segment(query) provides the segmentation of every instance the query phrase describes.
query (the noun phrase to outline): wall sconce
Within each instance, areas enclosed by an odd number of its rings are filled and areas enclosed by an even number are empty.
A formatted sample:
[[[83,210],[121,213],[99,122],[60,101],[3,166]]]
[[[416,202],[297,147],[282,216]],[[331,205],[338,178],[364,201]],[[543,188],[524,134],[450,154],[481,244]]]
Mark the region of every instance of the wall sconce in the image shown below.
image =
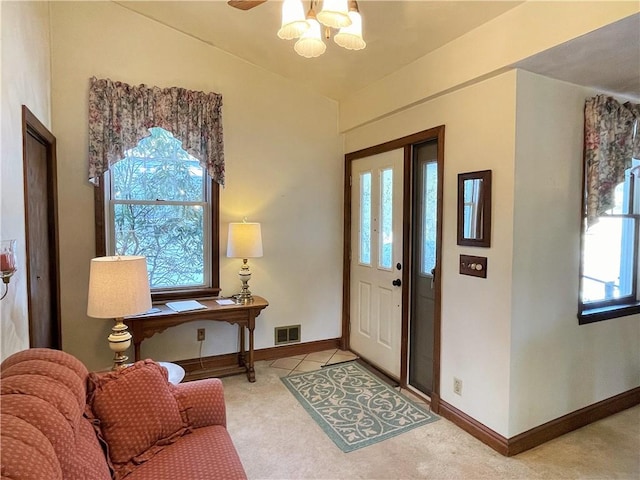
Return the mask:
[[[8,292],[8,286],[11,277],[16,271],[16,261],[15,250],[16,240],[2,240],[0,243],[0,274],[4,287],[4,291],[0,297],[0,300],[4,299]]]

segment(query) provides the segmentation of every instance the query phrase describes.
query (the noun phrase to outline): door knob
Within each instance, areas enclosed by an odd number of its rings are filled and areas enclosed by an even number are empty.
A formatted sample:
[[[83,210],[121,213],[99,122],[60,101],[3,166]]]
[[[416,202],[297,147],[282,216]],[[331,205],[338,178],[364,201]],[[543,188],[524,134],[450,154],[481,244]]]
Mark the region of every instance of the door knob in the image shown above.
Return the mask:
[[[392,285],[397,286],[401,286],[401,280],[399,279],[395,279],[397,280],[392,281]]]

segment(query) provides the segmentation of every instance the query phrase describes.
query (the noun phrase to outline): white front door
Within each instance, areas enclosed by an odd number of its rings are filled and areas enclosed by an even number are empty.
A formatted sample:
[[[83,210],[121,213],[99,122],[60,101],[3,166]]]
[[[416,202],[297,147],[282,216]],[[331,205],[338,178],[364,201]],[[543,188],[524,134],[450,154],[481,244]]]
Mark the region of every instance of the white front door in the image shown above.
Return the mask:
[[[350,346],[353,351],[382,370],[396,378],[400,377],[402,316],[402,287],[400,283],[402,276],[402,223],[403,167],[404,149],[399,149],[352,161],[351,236],[350,287]]]

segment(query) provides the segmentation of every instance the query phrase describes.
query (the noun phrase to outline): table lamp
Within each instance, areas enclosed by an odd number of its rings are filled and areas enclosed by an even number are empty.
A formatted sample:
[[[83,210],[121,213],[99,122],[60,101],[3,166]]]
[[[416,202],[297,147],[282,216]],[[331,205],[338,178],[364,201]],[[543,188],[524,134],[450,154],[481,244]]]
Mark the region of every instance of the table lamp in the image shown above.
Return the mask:
[[[242,288],[240,293],[234,296],[237,303],[247,304],[252,302],[253,298],[248,287],[248,282],[252,276],[248,264],[248,258],[253,258],[262,257],[263,253],[260,223],[255,223],[243,222],[241,223],[230,223],[229,227],[227,251],[227,257],[232,258],[243,258],[243,264],[238,274],[242,284]]]
[[[108,338],[110,348],[114,353],[114,362],[112,370],[120,370],[128,359],[124,352],[130,347],[132,337],[123,321],[123,317],[142,313],[148,311],[151,307],[151,300],[146,258],[142,256],[108,256],[91,259],[87,315],[94,318],[112,318],[116,321]]]

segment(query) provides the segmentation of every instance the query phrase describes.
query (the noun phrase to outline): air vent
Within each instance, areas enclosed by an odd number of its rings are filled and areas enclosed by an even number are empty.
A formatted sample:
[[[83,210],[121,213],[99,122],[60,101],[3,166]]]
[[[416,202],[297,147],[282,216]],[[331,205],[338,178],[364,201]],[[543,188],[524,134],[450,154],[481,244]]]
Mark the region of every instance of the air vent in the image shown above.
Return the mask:
[[[296,325],[292,326],[276,327],[275,330],[275,345],[279,345],[284,344],[300,342],[300,325]]]

